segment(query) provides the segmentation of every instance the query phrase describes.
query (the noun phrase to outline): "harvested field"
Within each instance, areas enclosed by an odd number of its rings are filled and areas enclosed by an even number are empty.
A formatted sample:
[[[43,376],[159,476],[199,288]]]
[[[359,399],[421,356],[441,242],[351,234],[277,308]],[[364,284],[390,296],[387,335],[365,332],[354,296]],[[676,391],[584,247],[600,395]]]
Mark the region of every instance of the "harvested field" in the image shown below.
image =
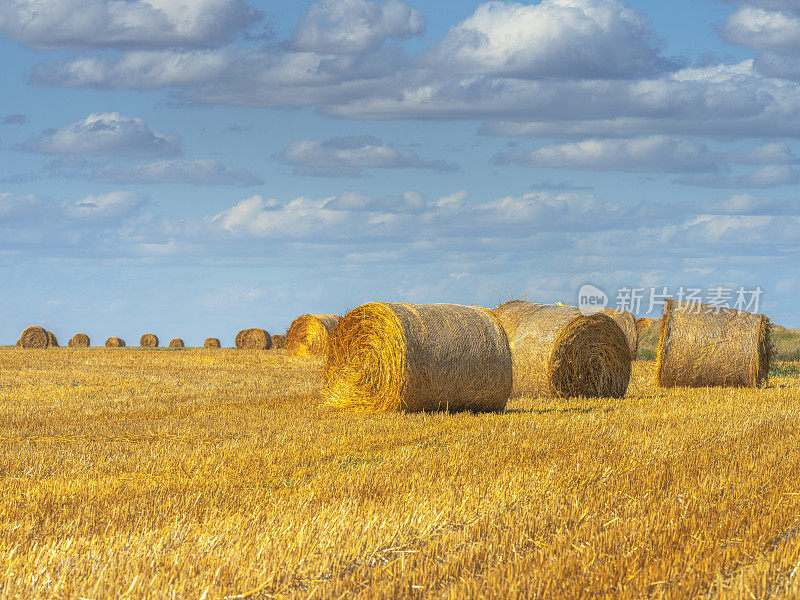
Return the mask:
[[[0,499],[0,598],[206,598],[485,598],[519,600],[533,598],[792,598],[800,595],[798,518],[800,507],[800,363],[783,363],[765,388],[654,388],[654,362],[636,362],[624,399],[513,397],[502,413],[405,413],[355,414],[323,405],[320,360],[279,353],[192,349],[177,353],[91,348],[81,352],[23,352],[0,347]]]

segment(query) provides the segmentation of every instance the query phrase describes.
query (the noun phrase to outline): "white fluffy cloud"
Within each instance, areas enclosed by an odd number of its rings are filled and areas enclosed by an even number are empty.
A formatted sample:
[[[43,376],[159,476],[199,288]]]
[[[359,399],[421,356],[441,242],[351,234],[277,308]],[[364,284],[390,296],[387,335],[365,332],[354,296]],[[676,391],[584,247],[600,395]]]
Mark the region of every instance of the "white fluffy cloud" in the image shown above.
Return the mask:
[[[87,196],[64,207],[64,213],[66,217],[82,220],[119,220],[133,215],[148,202],[142,195],[126,191],[116,191],[100,194]]]
[[[9,0],[0,7],[0,32],[32,48],[41,49],[152,48],[178,46],[195,47],[213,47],[229,42],[248,26],[262,19],[262,13],[238,0]]]
[[[543,0],[536,5],[494,1],[480,5],[472,15],[451,29],[435,52],[435,62],[444,69],[473,74],[489,74],[533,78],[549,77],[612,78],[648,74],[668,63],[658,55],[659,44],[644,15],[618,0]]]
[[[401,150],[372,136],[346,136],[324,140],[302,139],[291,142],[277,157],[279,161],[294,166],[295,173],[319,176],[360,176],[363,168],[419,168],[446,171],[458,170],[455,165],[439,160],[423,160],[412,150]]]
[[[198,185],[240,185],[245,186],[263,183],[259,178],[248,171],[232,167],[214,159],[177,159],[130,166],[109,166],[96,171],[92,177],[97,181],[119,184],[138,183],[152,184],[161,183],[184,183]]]
[[[389,0],[385,3],[366,0],[322,0],[311,4],[294,31],[290,44],[295,50],[325,54],[360,54],[375,50],[390,39],[402,40],[423,34],[425,30],[425,18],[420,12],[406,4],[397,0]]]
[[[786,54],[796,53],[800,48],[800,13],[778,10],[768,10],[763,8],[748,6],[743,6],[726,18],[722,32],[727,42],[748,46],[756,49]]]
[[[155,132],[151,131],[143,119],[126,117],[116,113],[92,113],[82,120],[52,131],[46,131],[21,145],[21,149],[49,154],[79,154],[145,156],[163,156],[181,154],[181,136]]]

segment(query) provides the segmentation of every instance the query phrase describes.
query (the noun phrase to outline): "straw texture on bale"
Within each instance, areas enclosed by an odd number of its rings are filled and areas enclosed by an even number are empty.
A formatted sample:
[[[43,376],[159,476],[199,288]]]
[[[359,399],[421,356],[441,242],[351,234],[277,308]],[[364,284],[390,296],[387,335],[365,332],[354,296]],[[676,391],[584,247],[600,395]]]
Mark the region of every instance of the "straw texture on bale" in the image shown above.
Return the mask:
[[[603,312],[613,319],[624,333],[628,344],[632,359],[635,360],[639,343],[639,331],[636,325],[636,319],[631,312],[610,308],[606,308]]]
[[[243,329],[236,335],[235,342],[236,349],[254,349],[265,350],[270,348],[272,343],[270,334],[266,330],[258,328]]]
[[[88,335],[82,333],[78,333],[71,338],[68,343],[68,347],[86,348],[90,346],[90,339]]]
[[[25,348],[47,348],[49,343],[49,338],[47,330],[38,326],[30,326],[23,331],[20,337],[20,347]]]
[[[512,362],[508,341],[501,325],[491,311],[476,307],[447,304],[408,304],[375,302],[360,306],[344,316],[330,334],[325,363],[325,394],[328,405],[365,412],[443,410],[501,411],[505,406],[512,388]]]
[[[175,338],[171,339],[168,345],[169,348],[184,348],[185,346],[184,341],[180,338]]]
[[[140,338],[140,347],[145,348],[157,348],[159,345],[159,338],[155,334],[149,333],[145,333]]]
[[[59,347],[59,345],[58,341],[56,337],[52,332],[48,331],[47,330],[48,342],[48,347]]]
[[[657,356],[657,385],[664,387],[684,386],[689,387],[724,386],[737,387],[758,387],[767,381],[774,350],[770,339],[771,327],[769,319],[763,315],[703,304],[665,300]]]
[[[286,348],[292,355],[300,356],[323,355],[326,351],[329,335],[340,319],[339,315],[323,314],[306,314],[298,317],[292,322],[286,334]]]
[[[208,338],[204,341],[204,348],[221,348],[221,343],[219,339],[217,338],[210,338],[212,337]]]
[[[544,305],[512,300],[493,310],[506,331],[513,357],[514,373],[514,394],[562,397],[623,397],[630,380],[632,358],[628,341],[623,331],[612,318],[602,312],[584,316],[578,308],[561,305]]]
[[[270,346],[274,349],[280,349],[285,348],[286,344],[286,336],[279,334],[273,334],[271,337],[272,346]]]
[[[19,347],[21,346],[20,340],[18,339],[16,343],[16,346]]]
[[[124,340],[118,337],[109,337],[105,343],[105,347],[115,348],[116,347],[126,347]]]

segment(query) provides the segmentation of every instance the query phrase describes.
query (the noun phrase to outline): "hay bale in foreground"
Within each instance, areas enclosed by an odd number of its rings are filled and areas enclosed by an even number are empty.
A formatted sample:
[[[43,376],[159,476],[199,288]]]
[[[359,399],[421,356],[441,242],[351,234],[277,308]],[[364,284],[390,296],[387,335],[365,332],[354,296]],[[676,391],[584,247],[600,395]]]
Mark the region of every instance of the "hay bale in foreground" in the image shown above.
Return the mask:
[[[323,355],[326,351],[329,335],[340,319],[339,315],[323,314],[306,314],[298,317],[292,322],[286,334],[286,348],[292,355],[301,356]]]
[[[105,343],[105,347],[114,348],[121,348],[126,347],[125,341],[118,337],[109,337]]]
[[[212,337],[208,338],[204,341],[204,348],[212,348],[216,349],[221,348],[221,343],[219,339],[217,338],[210,338]]]
[[[23,331],[19,339],[20,347],[27,349],[38,348],[47,348],[49,344],[49,336],[47,330],[39,326],[30,326]]]
[[[560,305],[544,305],[512,300],[493,310],[506,331],[514,362],[514,394],[563,397],[623,397],[630,381],[632,359],[628,341],[623,331],[612,318],[602,312],[584,316],[578,308]]]
[[[90,346],[90,340],[89,336],[83,333],[78,333],[71,338],[68,343],[68,347],[85,348]]]
[[[171,348],[185,348],[185,346],[184,341],[180,338],[174,338],[170,340],[168,347]]]
[[[657,385],[664,387],[684,386],[689,387],[723,386],[740,387],[758,387],[767,381],[774,352],[770,338],[771,328],[769,319],[765,315],[694,303],[681,303],[666,299],[664,306],[657,355]]]
[[[56,337],[52,332],[48,331],[47,330],[48,342],[48,347],[60,347],[58,341]]]
[[[346,314],[330,334],[325,363],[325,396],[328,404],[361,412],[443,410],[501,411],[505,406],[512,388],[512,360],[507,338],[502,327],[491,311],[475,307],[447,304],[408,304],[375,302],[363,305]]]
[[[254,349],[265,350],[271,348],[271,336],[266,330],[258,328],[243,329],[236,335],[235,342],[236,349]]]
[[[272,334],[271,337],[271,341],[272,343],[271,348],[276,349],[281,349],[286,347],[286,336],[279,334]]]
[[[140,338],[140,347],[145,348],[155,348],[159,347],[159,338],[155,334],[149,333],[145,333]]]
[[[610,308],[605,308],[603,312],[613,319],[624,333],[628,344],[632,359],[635,360],[639,343],[639,332],[636,325],[636,319],[631,312]]]

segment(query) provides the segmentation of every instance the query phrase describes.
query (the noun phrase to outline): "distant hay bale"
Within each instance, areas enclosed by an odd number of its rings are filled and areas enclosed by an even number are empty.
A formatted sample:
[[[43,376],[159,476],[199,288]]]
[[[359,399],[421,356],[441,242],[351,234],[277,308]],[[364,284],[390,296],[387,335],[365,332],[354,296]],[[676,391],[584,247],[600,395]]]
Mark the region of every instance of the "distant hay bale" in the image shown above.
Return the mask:
[[[544,305],[512,300],[493,310],[506,331],[513,357],[514,371],[514,394],[562,397],[622,397],[626,392],[630,379],[632,358],[629,343],[623,331],[612,318],[602,312],[584,316],[577,308],[561,305]]]
[[[174,338],[170,340],[168,347],[171,348],[184,348],[185,346],[184,341],[180,338]]]
[[[20,340],[18,339],[16,343],[16,346],[19,347],[21,346]]]
[[[27,349],[38,348],[47,348],[49,343],[49,336],[47,330],[39,326],[30,326],[23,331],[20,337],[20,347]]]
[[[664,387],[684,386],[689,387],[724,386],[737,387],[758,387],[767,381],[774,352],[770,338],[771,328],[769,319],[763,315],[703,304],[680,302],[665,300],[657,354],[657,385]]]
[[[90,340],[89,336],[83,333],[78,333],[71,338],[68,343],[68,347],[85,348],[90,346]]]
[[[118,337],[109,337],[105,343],[105,347],[112,348],[121,348],[126,347],[124,340]]]
[[[272,348],[275,349],[281,349],[286,347],[286,336],[279,334],[274,334],[271,336]]]
[[[323,355],[326,351],[329,335],[340,319],[339,315],[323,314],[306,314],[298,317],[292,322],[286,334],[286,348],[292,355],[301,356]]]
[[[424,411],[446,410],[501,411],[505,406],[512,388],[512,360],[507,338],[500,323],[490,311],[476,307],[447,304],[408,304],[375,302],[360,306],[344,316],[330,334],[325,363],[325,395],[328,405],[365,412],[390,411]]]
[[[249,328],[241,331],[236,335],[235,342],[236,349],[254,349],[265,350],[270,348],[272,343],[270,335],[266,330],[258,328]]]
[[[204,341],[204,348],[221,348],[221,343],[219,339],[217,338],[210,338],[212,337],[208,338]]]
[[[58,341],[56,337],[52,332],[48,331],[47,330],[48,342],[48,347],[60,347]]]
[[[638,330],[636,324],[636,319],[631,312],[610,308],[606,308],[602,311],[613,319],[622,330],[627,340],[632,359],[635,359],[638,348],[639,340]]]
[[[140,338],[140,347],[145,348],[155,348],[159,347],[159,338],[155,334],[149,333],[145,333]]]

